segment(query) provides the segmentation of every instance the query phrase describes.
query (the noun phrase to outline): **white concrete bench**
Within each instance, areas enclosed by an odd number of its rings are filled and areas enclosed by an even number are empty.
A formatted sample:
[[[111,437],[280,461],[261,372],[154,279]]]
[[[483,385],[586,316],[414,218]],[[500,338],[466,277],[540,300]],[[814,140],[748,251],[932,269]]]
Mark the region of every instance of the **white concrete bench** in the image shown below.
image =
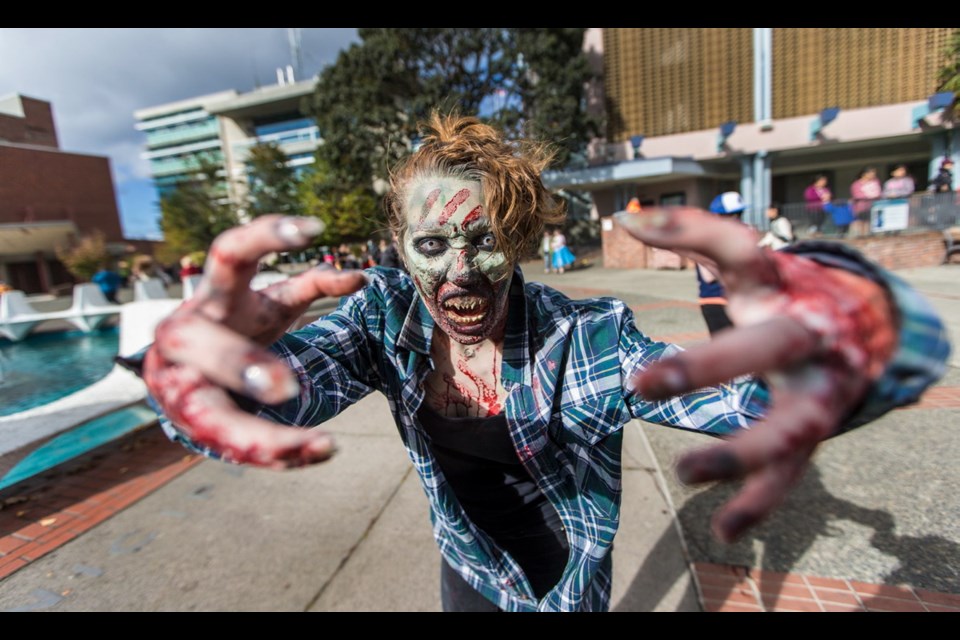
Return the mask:
[[[84,332],[91,332],[99,328],[108,319],[120,314],[121,305],[109,304],[98,285],[90,283],[74,285],[71,307],[66,310],[46,312],[40,312],[31,305],[22,291],[12,291],[0,294],[0,335],[15,341],[21,340],[43,322],[54,320],[66,320]]]
[[[50,320],[66,318],[66,312],[62,311],[54,312],[39,312],[29,303],[23,291],[14,290],[0,294],[0,335],[8,338],[13,341],[18,341],[22,339],[41,323]]]
[[[91,332],[97,329],[108,319],[119,315],[122,306],[110,303],[105,297],[98,285],[89,283],[75,285],[73,292],[73,300],[66,319],[84,332]]]
[[[139,280],[134,283],[134,301],[166,299],[170,297],[169,296],[162,280],[158,278],[151,278],[147,280]]]

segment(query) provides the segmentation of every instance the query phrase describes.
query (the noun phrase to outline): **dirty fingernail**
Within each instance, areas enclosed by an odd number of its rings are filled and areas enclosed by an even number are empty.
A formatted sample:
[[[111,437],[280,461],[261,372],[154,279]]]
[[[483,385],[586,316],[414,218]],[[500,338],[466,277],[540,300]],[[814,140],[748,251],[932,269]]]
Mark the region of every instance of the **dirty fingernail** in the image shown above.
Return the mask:
[[[318,454],[325,457],[332,457],[338,450],[336,443],[330,435],[319,439],[310,443],[309,448],[310,452],[315,455]]]
[[[277,232],[281,237],[290,242],[302,242],[319,234],[324,230],[325,226],[323,222],[318,219],[309,217],[285,217],[278,224]]]
[[[297,396],[299,392],[299,386],[297,382],[290,374],[285,371],[278,373],[272,372],[270,367],[260,364],[253,364],[246,367],[243,372],[242,377],[245,388],[254,396],[266,402],[280,402],[291,399]]]
[[[681,459],[677,465],[677,473],[679,480],[685,484],[695,484],[708,481],[729,480],[741,477],[743,473],[743,466],[738,458],[728,451],[722,451],[714,454],[689,456]]]

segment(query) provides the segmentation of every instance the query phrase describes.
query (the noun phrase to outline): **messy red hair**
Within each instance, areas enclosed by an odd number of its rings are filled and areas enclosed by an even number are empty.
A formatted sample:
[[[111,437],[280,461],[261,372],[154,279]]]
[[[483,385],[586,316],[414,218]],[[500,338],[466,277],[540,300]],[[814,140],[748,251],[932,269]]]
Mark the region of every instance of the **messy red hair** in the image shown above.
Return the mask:
[[[415,179],[440,175],[480,181],[482,187],[484,208],[489,217],[497,245],[511,263],[517,263],[541,235],[546,225],[559,225],[565,217],[565,202],[548,192],[541,179],[541,173],[549,164],[554,155],[545,144],[529,140],[515,142],[506,140],[501,132],[475,118],[456,114],[444,115],[434,112],[428,122],[421,126],[421,146],[391,172],[390,181],[391,190],[385,201],[388,224],[402,246],[407,224],[405,209],[406,188]]]

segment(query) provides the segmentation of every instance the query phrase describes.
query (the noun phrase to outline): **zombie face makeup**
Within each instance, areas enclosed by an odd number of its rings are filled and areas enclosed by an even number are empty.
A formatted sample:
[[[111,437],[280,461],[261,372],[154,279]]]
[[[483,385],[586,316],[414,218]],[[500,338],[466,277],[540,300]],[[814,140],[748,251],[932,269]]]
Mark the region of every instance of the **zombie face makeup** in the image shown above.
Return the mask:
[[[513,268],[496,244],[484,206],[480,182],[447,176],[433,176],[414,180],[409,186],[405,200],[407,227],[403,247],[406,263],[423,300],[438,326],[452,339],[462,344],[474,344],[491,337],[502,328],[506,317],[507,299]]]

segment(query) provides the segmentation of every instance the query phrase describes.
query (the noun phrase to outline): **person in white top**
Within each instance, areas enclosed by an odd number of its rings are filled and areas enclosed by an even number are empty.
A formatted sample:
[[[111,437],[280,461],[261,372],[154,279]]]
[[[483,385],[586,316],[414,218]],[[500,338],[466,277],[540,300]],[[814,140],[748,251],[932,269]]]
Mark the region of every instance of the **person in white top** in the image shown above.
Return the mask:
[[[789,219],[781,215],[779,205],[773,202],[767,209],[766,213],[767,217],[770,222],[770,228],[757,244],[761,247],[768,247],[773,250],[778,250],[789,245],[794,241],[794,237],[792,224]]]

